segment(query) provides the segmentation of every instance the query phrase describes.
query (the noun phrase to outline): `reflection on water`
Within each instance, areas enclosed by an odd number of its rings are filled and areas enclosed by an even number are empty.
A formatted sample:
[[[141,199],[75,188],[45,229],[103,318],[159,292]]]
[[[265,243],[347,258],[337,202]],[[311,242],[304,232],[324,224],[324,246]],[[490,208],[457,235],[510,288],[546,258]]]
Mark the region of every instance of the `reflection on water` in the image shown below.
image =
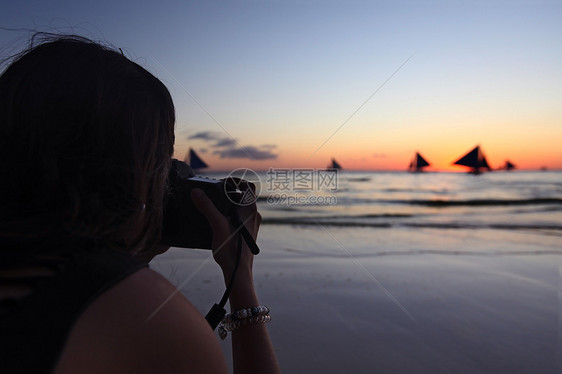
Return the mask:
[[[541,230],[558,236],[562,230],[562,172],[496,172],[476,176],[458,173],[425,173],[421,174],[378,172],[341,172],[338,177],[338,189],[334,191],[291,191],[270,191],[262,189],[262,194],[258,202],[259,208],[264,218],[264,224],[314,225],[319,223],[332,226],[383,227],[403,226],[413,228],[440,228],[445,229],[458,228],[516,230],[526,229]],[[289,200],[271,199],[279,194],[312,196],[334,196],[338,201],[334,204],[290,204]]]

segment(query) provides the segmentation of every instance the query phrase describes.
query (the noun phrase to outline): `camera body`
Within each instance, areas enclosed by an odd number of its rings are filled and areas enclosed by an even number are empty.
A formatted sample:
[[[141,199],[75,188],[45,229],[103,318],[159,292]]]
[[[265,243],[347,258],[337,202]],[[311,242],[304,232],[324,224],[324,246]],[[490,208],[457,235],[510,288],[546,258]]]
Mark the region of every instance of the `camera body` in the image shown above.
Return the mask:
[[[242,199],[243,193],[233,181],[228,179],[222,180],[195,176],[192,169],[185,163],[173,158],[168,180],[168,192],[164,202],[163,223],[161,244],[167,246],[190,248],[211,249],[212,239],[212,230],[205,216],[198,211],[191,199],[191,189],[196,188],[203,190],[219,211],[226,217],[231,216],[236,208],[238,202]]]

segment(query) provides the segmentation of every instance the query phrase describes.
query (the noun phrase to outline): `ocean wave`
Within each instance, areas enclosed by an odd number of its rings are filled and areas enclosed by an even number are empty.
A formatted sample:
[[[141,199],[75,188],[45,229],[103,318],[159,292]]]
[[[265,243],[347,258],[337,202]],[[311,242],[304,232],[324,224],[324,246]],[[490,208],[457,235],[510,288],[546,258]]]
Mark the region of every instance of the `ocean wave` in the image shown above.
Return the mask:
[[[533,198],[529,199],[484,199],[462,200],[394,200],[391,202],[396,203],[414,205],[421,205],[431,207],[444,207],[467,206],[508,206],[531,205],[552,205],[550,204],[562,205],[562,199],[558,198]]]
[[[487,257],[510,256],[528,256],[551,255],[562,255],[562,250],[507,250],[485,251],[459,250],[427,250],[406,250],[384,251],[377,251],[370,253],[353,253],[353,258],[387,257],[385,256],[409,256],[432,255],[466,256],[480,256]],[[292,248],[283,248],[286,252],[310,256],[334,257],[339,258],[347,258],[351,255],[348,253],[321,253]]]
[[[435,189],[413,188],[400,188],[394,187],[392,188],[385,188],[381,190],[382,192],[391,193],[414,193],[421,194],[419,193],[427,194],[444,195],[448,195],[452,193],[452,192],[446,189]]]
[[[389,223],[385,222],[371,222],[345,221],[329,221],[322,218],[315,219],[301,218],[263,218],[261,224],[263,225],[267,224],[274,225],[284,225],[307,226],[309,225],[314,226],[327,226],[350,227],[370,227],[387,228],[393,226]]]
[[[285,217],[264,217],[261,223],[270,224],[314,224],[319,223],[349,226],[360,225],[363,223],[370,225],[376,223],[365,221],[361,222],[356,220],[375,219],[390,219],[411,218],[416,215],[411,214],[389,213],[384,214],[374,214],[344,215],[329,215],[306,217],[297,217],[293,216]]]
[[[421,206],[441,208],[465,206],[469,207],[492,206],[522,206],[539,205],[562,206],[562,199],[549,197],[543,198],[515,199],[473,199],[455,200],[433,199],[404,199],[400,200],[382,199],[375,199],[363,197],[342,196],[338,198],[338,205],[344,206],[392,204],[407,205]],[[271,195],[258,196],[257,202],[267,203]]]
[[[548,224],[540,224],[524,223],[520,224],[473,222],[469,223],[465,222],[407,222],[396,220],[381,222],[375,222],[367,220],[361,220],[367,218],[407,218],[409,215],[366,215],[364,216],[343,216],[321,217],[299,218],[295,217],[275,218],[262,218],[262,225],[283,225],[306,226],[323,226],[346,227],[361,227],[380,228],[401,227],[439,229],[485,229],[508,230],[526,230],[543,231],[551,235],[562,236],[562,225]]]

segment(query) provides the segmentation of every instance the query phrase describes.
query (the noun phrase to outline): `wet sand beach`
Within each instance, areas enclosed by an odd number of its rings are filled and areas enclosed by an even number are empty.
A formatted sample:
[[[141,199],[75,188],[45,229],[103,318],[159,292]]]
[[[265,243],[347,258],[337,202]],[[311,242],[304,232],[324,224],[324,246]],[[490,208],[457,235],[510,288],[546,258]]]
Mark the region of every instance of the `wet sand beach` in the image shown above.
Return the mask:
[[[257,289],[261,303],[271,308],[272,319],[269,329],[283,372],[294,373],[557,373],[562,369],[561,339],[561,275],[562,253],[557,236],[530,230],[517,231],[456,229],[356,228],[263,225],[258,240],[262,253],[256,257],[254,269]],[[171,280],[204,314],[222,295],[224,288],[218,267],[213,262],[208,251],[173,249],[155,260],[151,266]],[[229,358],[229,337],[222,345]]]

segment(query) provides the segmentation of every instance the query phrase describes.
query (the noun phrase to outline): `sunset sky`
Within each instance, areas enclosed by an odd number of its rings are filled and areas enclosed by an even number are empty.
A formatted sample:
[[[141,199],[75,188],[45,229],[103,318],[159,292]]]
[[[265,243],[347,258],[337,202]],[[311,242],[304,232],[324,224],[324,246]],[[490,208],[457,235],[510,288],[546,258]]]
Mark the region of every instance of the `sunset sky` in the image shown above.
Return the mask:
[[[0,45],[2,58],[26,45],[30,30],[76,33],[112,44],[161,79],[171,91],[177,110],[176,156],[182,159],[190,146],[216,171],[243,167],[266,170],[270,167],[325,167],[333,156],[347,169],[368,170],[404,170],[417,150],[432,164],[431,170],[463,170],[450,164],[479,143],[493,168],[501,166],[508,158],[522,169],[562,169],[562,3],[553,1],[251,1],[22,1],[3,4],[0,19]]]

